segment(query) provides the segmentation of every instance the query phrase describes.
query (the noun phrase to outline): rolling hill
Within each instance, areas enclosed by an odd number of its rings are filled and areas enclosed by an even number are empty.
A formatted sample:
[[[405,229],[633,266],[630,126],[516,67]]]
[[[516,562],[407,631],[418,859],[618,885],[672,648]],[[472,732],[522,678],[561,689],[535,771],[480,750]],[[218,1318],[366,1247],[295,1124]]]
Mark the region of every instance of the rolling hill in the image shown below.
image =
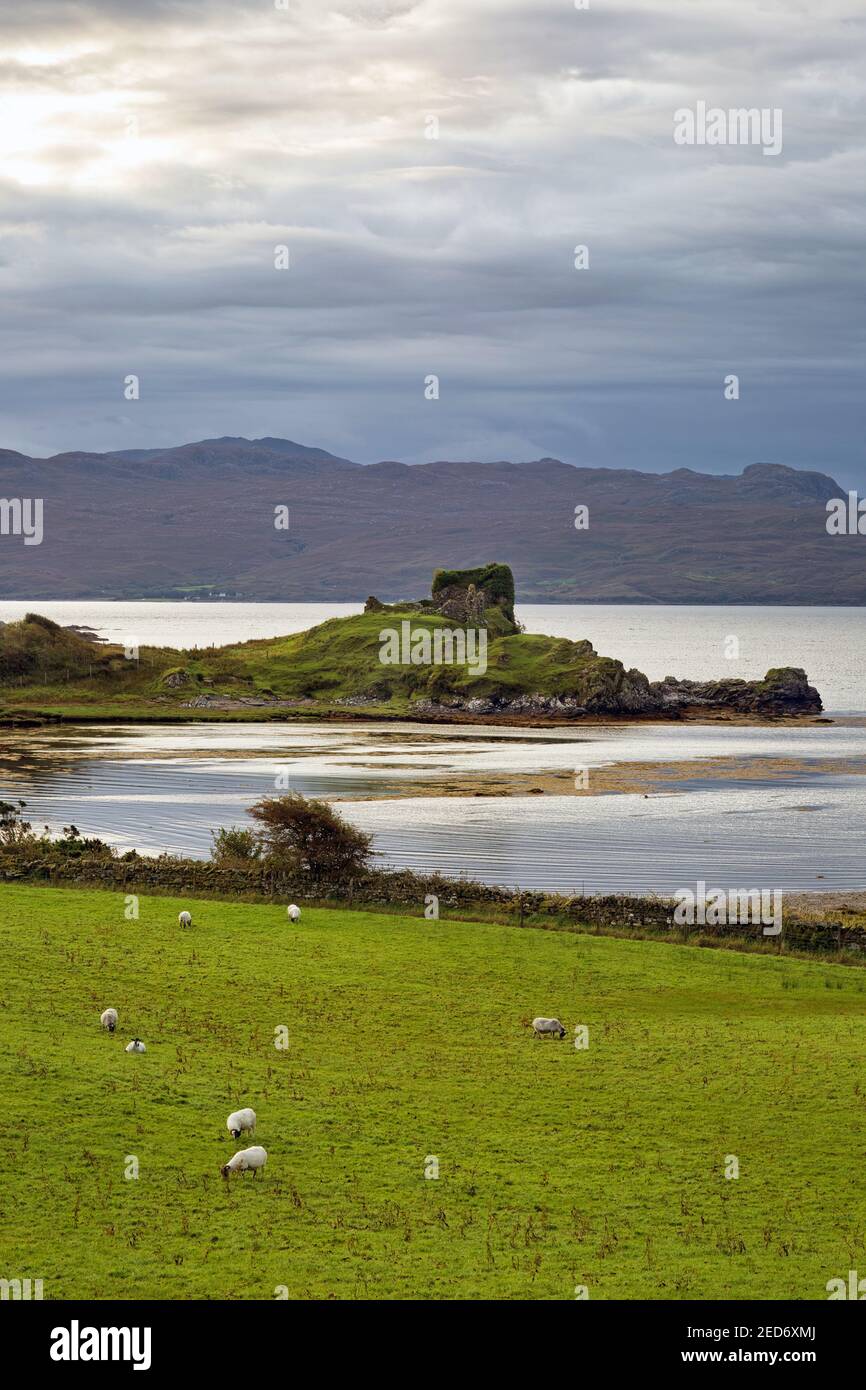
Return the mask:
[[[128,450],[108,454],[64,453],[44,460],[0,450],[0,497],[44,498],[44,541],[27,547],[20,537],[4,536],[0,545],[0,598],[207,598],[219,595],[248,600],[349,601],[372,592],[389,601],[423,590],[435,565],[465,569],[480,553],[508,555],[520,580],[517,600],[543,602],[866,604],[862,537],[827,535],[825,502],[845,492],[825,474],[755,463],[736,476],[713,476],[684,468],[664,474],[574,466],[549,458],[524,463],[439,461],[413,466],[391,461],[364,466],[288,440],[221,438],[171,448]],[[575,530],[575,507],[589,507],[589,528]],[[289,529],[276,529],[276,508],[288,508]]]

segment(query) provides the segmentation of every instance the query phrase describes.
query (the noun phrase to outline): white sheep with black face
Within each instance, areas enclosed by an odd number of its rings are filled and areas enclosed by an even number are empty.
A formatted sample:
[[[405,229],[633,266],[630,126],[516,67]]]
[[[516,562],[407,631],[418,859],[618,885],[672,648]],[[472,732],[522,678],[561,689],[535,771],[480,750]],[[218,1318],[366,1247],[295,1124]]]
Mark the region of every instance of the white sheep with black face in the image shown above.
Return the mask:
[[[111,1033],[114,1033],[117,1027],[118,1017],[117,1011],[113,1008],[109,1007],[103,1011],[100,1017],[100,1022],[102,1027]]]
[[[287,912],[288,918],[293,922],[300,920],[301,914],[300,908],[294,904],[288,905]]]
[[[228,1178],[233,1173],[250,1171],[254,1173],[263,1169],[267,1160],[267,1154],[264,1148],[260,1146],[254,1146],[237,1152],[226,1164],[222,1165],[220,1170],[224,1178]]]
[[[179,913],[178,920],[179,925],[183,928],[189,928],[193,922],[189,911],[184,910]]]
[[[536,1017],[532,1022],[532,1026],[535,1037],[552,1036],[557,1036],[560,1040],[566,1036],[566,1030],[557,1018]]]
[[[146,1052],[146,1046],[139,1038],[135,1038],[126,1045],[125,1050],[128,1053],[133,1053],[142,1054]]]
[[[237,1139],[243,1133],[252,1133],[256,1126],[256,1112],[251,1108],[247,1107],[231,1113],[227,1118],[226,1126],[233,1138]]]

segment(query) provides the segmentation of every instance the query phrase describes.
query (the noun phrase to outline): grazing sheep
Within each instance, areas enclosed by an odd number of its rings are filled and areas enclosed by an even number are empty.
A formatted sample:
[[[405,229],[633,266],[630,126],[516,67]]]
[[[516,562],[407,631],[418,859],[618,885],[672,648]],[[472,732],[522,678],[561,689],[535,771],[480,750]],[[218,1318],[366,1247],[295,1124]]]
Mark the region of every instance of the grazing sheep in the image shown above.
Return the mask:
[[[186,928],[190,927],[192,922],[191,915],[188,911],[181,911],[178,917],[179,924],[182,928]]]
[[[256,1125],[256,1114],[252,1108],[247,1107],[231,1113],[226,1122],[226,1126],[233,1138],[237,1139],[242,1132],[254,1132]]]
[[[220,1169],[222,1176],[227,1179],[231,1173],[251,1170],[256,1171],[264,1168],[267,1158],[267,1154],[264,1148],[260,1146],[252,1146],[252,1147],[239,1151],[225,1164]]]
[[[294,904],[290,904],[287,909],[287,914],[290,920],[294,922],[298,921],[301,916],[300,908]]]
[[[118,1016],[117,1011],[113,1008],[106,1008],[100,1016],[100,1022],[103,1028],[107,1029],[111,1033],[115,1032],[118,1020]]]
[[[557,1018],[536,1017],[532,1022],[535,1037],[541,1037],[546,1035],[557,1036],[561,1039],[566,1036],[566,1030]]]
[[[126,1045],[125,1051],[128,1053],[145,1053],[146,1049],[144,1044],[140,1039],[135,1038]]]

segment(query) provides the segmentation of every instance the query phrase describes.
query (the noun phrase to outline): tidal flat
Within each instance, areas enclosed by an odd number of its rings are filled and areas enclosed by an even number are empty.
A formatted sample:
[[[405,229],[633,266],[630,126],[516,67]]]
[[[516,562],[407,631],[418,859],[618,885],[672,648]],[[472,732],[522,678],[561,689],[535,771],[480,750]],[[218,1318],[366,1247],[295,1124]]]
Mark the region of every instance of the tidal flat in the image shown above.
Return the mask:
[[[194,724],[168,727],[107,725],[8,732],[0,750],[2,795],[26,800],[29,820],[58,830],[71,822],[123,850],[207,857],[214,828],[247,822],[247,809],[256,799],[289,790],[340,801],[341,812],[372,835],[379,865],[469,876],[485,882],[566,892],[670,893],[697,880],[795,892],[853,892],[866,887],[858,828],[866,814],[866,721],[851,719],[792,728],[646,724],[535,730],[323,722],[303,726]]]

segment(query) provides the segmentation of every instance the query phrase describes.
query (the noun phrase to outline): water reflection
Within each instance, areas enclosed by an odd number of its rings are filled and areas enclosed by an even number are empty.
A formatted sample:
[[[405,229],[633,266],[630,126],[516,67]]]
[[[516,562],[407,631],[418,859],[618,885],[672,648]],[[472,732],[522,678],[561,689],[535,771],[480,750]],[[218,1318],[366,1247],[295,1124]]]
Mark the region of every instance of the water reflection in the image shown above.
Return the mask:
[[[385,863],[530,887],[590,892],[622,890],[667,892],[700,878],[759,887],[863,887],[858,826],[866,809],[866,778],[850,775],[851,760],[866,758],[866,728],[844,726],[744,728],[694,725],[583,726],[575,731],[330,723],[318,725],[244,725],[130,726],[22,731],[7,734],[0,747],[0,795],[24,798],[33,824],[58,828],[70,822],[123,848],[206,856],[213,828],[246,822],[246,808],[262,796],[292,788],[306,795],[341,798],[344,814],[373,834],[377,852]],[[572,773],[576,767],[677,760],[687,765],[683,776],[669,794],[491,796],[478,793],[481,778]],[[746,760],[735,781],[714,780],[704,765],[690,778],[687,762],[717,758]],[[749,775],[748,759],[785,759],[771,781]],[[797,759],[825,759],[822,772],[792,764]],[[445,787],[461,794],[442,798],[428,793]]]

